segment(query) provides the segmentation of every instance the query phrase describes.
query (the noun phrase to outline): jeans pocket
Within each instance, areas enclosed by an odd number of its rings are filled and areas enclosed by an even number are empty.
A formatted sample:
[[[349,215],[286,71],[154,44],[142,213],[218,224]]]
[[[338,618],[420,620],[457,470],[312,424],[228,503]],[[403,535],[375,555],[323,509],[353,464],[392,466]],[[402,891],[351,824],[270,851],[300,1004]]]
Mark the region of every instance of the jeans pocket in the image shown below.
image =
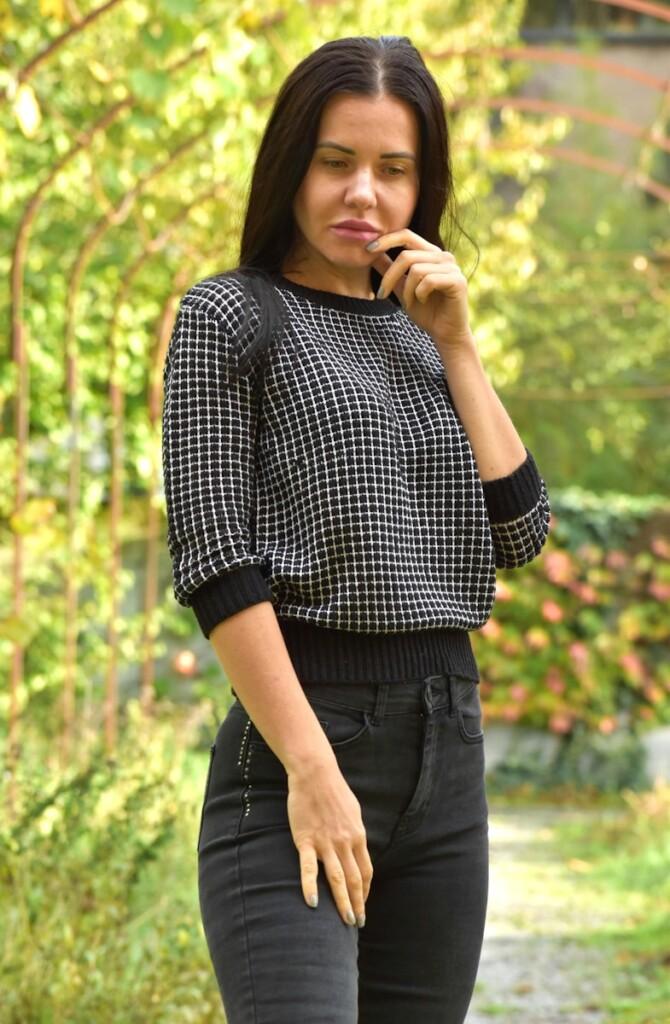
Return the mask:
[[[199,852],[202,835],[203,826],[204,822],[205,808],[209,794],[211,782],[213,764],[216,750],[216,742],[210,746],[210,755],[201,810],[196,847],[196,852]]]
[[[309,699],[313,709],[319,716],[331,746],[336,750],[352,748],[369,733],[371,724],[369,713],[364,710],[351,707],[327,698],[315,697],[310,694]]]
[[[459,679],[453,689],[454,701],[459,733],[463,742],[476,744],[483,742],[484,734],[482,724],[482,712],[479,686],[477,682],[473,680]]]
[[[245,787],[266,782],[272,783],[278,781],[283,785],[286,779],[286,771],[282,763],[248,716],[242,736],[242,742],[239,754],[238,763],[240,767],[241,780]],[[326,734],[328,729],[328,722],[323,719],[318,719],[319,723]]]

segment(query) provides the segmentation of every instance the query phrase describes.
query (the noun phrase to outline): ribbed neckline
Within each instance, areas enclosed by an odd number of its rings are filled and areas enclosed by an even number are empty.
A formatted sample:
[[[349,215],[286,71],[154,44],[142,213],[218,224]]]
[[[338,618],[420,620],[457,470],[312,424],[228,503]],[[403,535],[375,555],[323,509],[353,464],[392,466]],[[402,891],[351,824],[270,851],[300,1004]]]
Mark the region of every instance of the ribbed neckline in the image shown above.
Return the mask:
[[[344,295],[325,290],[317,289],[296,283],[278,273],[273,275],[276,286],[321,306],[347,312],[373,316],[397,315],[403,309],[388,298],[382,299],[366,299]]]

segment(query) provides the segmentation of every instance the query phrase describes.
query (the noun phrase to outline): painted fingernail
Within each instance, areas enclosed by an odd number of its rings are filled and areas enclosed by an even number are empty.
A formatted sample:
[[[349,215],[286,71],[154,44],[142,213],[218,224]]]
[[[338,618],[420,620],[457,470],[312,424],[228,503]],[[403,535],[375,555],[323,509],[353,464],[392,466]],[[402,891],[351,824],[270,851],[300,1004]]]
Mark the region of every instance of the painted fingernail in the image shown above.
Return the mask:
[[[364,914],[357,916],[357,926],[360,928],[364,927],[366,919],[365,914]]]
[[[384,296],[384,289],[381,285],[376,294],[377,299],[382,299]]]
[[[347,912],[347,919],[348,923],[352,926],[356,924],[356,919],[353,913],[354,912],[350,910],[348,911]]]
[[[379,244],[378,240],[373,240],[368,243],[365,247],[368,251],[374,250],[378,245]]]

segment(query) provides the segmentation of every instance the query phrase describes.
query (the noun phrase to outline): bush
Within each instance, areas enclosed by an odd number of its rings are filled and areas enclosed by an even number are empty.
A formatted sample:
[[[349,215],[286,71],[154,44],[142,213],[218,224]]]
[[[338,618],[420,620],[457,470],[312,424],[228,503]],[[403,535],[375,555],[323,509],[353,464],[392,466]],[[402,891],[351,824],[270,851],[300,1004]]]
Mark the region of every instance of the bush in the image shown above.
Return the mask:
[[[600,500],[607,509],[598,511],[595,496],[590,496],[583,517],[577,517],[572,494],[565,513],[552,511],[551,532],[540,555],[521,570],[498,570],[495,612],[473,638],[481,675],[481,692],[487,717],[546,729],[566,737],[581,727],[607,737],[618,730],[626,731],[670,722],[670,620],[666,612],[670,595],[670,542],[664,532],[668,526],[664,515],[643,519],[640,499],[616,502],[609,495]],[[604,546],[590,538],[610,532],[611,540]],[[552,509],[562,508],[561,500],[553,498]],[[620,539],[627,538],[627,549],[616,545]]]

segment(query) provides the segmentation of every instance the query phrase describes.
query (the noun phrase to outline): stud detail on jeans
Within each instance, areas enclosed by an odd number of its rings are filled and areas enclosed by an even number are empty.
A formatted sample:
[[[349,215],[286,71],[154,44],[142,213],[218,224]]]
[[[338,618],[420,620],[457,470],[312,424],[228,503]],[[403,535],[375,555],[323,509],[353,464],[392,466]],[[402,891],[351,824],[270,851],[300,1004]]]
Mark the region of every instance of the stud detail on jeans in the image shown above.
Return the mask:
[[[244,779],[248,779],[249,769],[249,764],[252,752],[253,752],[253,748],[249,747],[247,754],[243,771],[243,775]]]
[[[246,725],[244,729],[240,748],[238,758],[237,765],[240,766],[242,762],[243,754],[244,749],[245,745],[251,725],[251,721],[249,718]]]

